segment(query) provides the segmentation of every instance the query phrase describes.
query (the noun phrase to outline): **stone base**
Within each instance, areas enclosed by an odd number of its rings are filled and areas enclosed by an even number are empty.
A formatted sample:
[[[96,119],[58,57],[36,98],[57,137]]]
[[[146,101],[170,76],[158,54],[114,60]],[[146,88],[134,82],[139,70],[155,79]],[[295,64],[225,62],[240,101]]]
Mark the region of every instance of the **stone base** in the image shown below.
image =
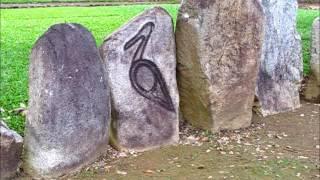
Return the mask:
[[[319,84],[314,76],[310,76],[310,78],[307,82],[305,89],[303,93],[305,100],[316,103],[320,103],[320,84]]]

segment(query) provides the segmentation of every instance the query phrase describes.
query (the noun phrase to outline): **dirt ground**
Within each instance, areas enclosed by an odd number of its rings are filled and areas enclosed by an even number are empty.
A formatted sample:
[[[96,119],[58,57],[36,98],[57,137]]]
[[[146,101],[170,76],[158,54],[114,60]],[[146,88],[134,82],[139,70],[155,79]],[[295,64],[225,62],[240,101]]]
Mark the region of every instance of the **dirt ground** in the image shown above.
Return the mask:
[[[195,129],[185,124],[181,124],[181,141],[179,145],[167,147],[142,153],[119,153],[110,148],[107,155],[91,165],[91,166],[74,175],[61,178],[64,179],[131,179],[199,179],[299,179],[320,179],[320,151],[319,147],[320,143],[320,122],[319,115],[320,104],[316,104],[303,102],[302,107],[294,112],[281,114],[264,118],[254,115],[252,127],[240,130],[223,132],[219,134],[212,134],[208,132]],[[18,179],[29,179],[25,176]]]

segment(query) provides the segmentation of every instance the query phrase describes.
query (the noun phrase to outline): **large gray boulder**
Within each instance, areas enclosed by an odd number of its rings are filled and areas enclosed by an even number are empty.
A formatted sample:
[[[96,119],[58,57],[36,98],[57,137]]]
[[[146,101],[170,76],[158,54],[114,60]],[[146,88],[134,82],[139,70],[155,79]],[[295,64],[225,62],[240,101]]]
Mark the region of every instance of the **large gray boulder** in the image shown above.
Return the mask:
[[[165,145],[177,143],[178,139],[179,98],[176,80],[176,67],[175,44],[172,19],[168,13],[160,7],[147,10],[139,15],[108,37],[105,40],[100,48],[107,74],[109,74],[109,78],[111,90],[112,104],[111,142],[113,146],[122,151],[132,150],[139,151],[143,151]]]
[[[261,0],[263,9],[265,16],[265,35],[263,47],[263,52],[260,65],[259,76],[257,82],[257,86],[256,93],[260,108],[260,112],[264,116],[270,115],[293,110],[300,107],[299,93],[300,83],[302,79],[303,66],[302,61],[302,56],[300,40],[300,36],[296,29],[296,20],[298,4],[297,5],[297,0]]]
[[[177,50],[179,90],[181,102],[180,107],[182,111],[184,119],[196,126],[216,132],[222,129],[236,129],[246,127],[251,124],[252,112],[252,108],[255,91],[255,85],[257,77],[259,58],[260,60],[263,34],[263,16],[261,8],[257,0],[244,0],[240,1],[228,0],[221,1],[195,0],[184,0],[180,8],[177,23],[176,36]]]
[[[52,177],[56,177],[77,170],[86,164],[94,160],[98,157],[107,146],[108,142],[108,129],[110,117],[109,91],[100,56],[94,38],[88,30],[79,24],[60,24],[50,27],[45,34],[41,36],[33,47],[30,59],[29,78],[29,103],[26,126],[25,139],[25,170],[33,176]]]
[[[320,103],[320,19],[319,17],[314,20],[312,28],[312,40],[311,49],[311,59],[310,63],[311,71],[307,84],[305,92],[305,99],[319,103]]]
[[[21,161],[21,157],[23,145],[23,139],[19,134],[14,131],[9,129],[5,123],[1,120],[0,121],[0,179],[7,179],[11,178],[15,176],[18,168],[19,168]]]

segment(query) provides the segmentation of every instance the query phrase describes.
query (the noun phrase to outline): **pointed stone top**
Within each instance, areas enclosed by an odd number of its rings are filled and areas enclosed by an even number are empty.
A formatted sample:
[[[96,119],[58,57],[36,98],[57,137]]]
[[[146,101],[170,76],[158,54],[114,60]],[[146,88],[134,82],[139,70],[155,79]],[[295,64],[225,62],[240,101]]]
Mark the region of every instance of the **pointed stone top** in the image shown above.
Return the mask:
[[[23,138],[16,132],[13,130],[9,129],[9,128],[5,122],[1,120],[0,121],[0,136],[14,137],[13,138],[15,139],[16,143],[21,143],[23,142]]]
[[[132,25],[132,24],[138,22],[136,21],[141,21],[141,19],[151,17],[155,15],[155,14],[160,15],[162,15],[167,16],[171,18],[170,14],[163,8],[159,6],[158,6],[151,8],[144,11],[137,15],[129,21],[122,26],[116,31],[107,36],[106,37],[104,41],[105,42],[109,40],[109,38],[117,34],[123,30],[126,29]]]

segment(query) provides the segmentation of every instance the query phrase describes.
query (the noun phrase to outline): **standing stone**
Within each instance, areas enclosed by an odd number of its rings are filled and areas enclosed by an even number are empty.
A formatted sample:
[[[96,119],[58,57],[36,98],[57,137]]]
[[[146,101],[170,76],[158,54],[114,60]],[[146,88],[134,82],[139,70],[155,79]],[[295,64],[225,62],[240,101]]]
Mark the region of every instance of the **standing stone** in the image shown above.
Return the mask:
[[[315,102],[320,103],[320,19],[319,17],[314,20],[312,29],[312,33],[311,58],[310,64],[311,68],[311,71],[305,92],[305,98],[308,100],[314,101]]]
[[[26,130],[25,136],[26,164],[25,168],[31,176],[56,177],[77,170],[98,157],[106,147],[108,143],[108,129],[110,117],[109,92],[106,79],[108,78],[104,75],[102,62],[94,38],[88,30],[79,24],[59,24],[53,26],[42,36],[38,40],[33,48],[30,59],[29,80],[29,109],[27,117]]]
[[[11,178],[15,176],[18,168],[19,168],[21,155],[23,146],[23,139],[19,134],[12,130],[10,130],[4,122],[0,120],[0,179],[7,179]]]
[[[252,111],[258,67],[259,59],[261,55],[263,16],[261,8],[257,0],[228,0],[220,1],[198,0],[184,0],[180,9],[177,24],[176,36],[178,67],[178,78],[181,102],[180,104],[184,119],[196,126],[216,132],[222,129],[236,129],[246,127],[251,125]]]
[[[320,17],[319,17],[314,20],[312,30],[312,39],[311,56],[311,70],[314,75],[316,78],[318,83],[320,83]]]
[[[111,143],[116,148],[124,151],[129,150],[142,151],[178,142],[178,132],[179,98],[176,81],[176,68],[175,43],[172,20],[169,14],[162,8],[158,7],[147,10],[135,18],[110,36],[106,38],[100,49],[110,82],[112,101]]]
[[[257,83],[256,93],[262,115],[265,116],[293,110],[300,107],[299,93],[300,83],[302,79],[302,73],[303,69],[302,60],[300,37],[296,29],[297,0],[261,0],[265,16],[265,35],[263,47],[263,51]]]

